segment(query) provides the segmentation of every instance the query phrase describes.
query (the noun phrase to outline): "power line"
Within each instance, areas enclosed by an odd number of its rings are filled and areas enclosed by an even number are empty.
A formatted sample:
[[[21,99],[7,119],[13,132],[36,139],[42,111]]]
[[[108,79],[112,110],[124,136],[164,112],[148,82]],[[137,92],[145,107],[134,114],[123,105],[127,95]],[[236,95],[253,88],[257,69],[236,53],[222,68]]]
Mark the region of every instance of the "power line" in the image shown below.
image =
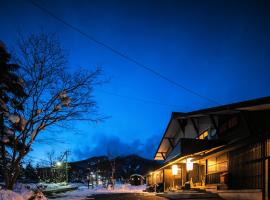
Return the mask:
[[[119,97],[132,100],[135,101],[136,101],[149,104],[154,104],[163,106],[174,107],[180,107],[180,105],[169,104],[155,101],[150,100],[142,98],[135,97],[133,96],[129,96],[116,93],[102,90],[98,89],[95,91],[101,92],[108,95]]]
[[[150,67],[125,54],[109,45],[108,45],[85,32],[80,29],[77,27],[69,23],[63,19],[54,14],[53,12],[49,10],[32,0],[28,1],[34,6],[38,8],[52,17],[65,25],[71,29],[77,32],[88,39],[95,43],[100,45],[116,54],[125,59],[131,62],[144,69],[158,77],[178,87],[194,95],[213,103],[220,105],[217,101],[213,100],[213,99],[199,93],[189,88],[188,88],[181,84],[175,81],[170,79],[157,71],[156,71]]]

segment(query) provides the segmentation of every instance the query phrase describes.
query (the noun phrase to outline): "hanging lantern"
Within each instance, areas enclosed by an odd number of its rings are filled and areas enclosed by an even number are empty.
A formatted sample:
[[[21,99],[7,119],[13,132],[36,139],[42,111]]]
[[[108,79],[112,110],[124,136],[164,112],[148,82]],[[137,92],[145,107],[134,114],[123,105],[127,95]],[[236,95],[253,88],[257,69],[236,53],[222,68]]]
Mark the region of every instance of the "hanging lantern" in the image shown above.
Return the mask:
[[[191,162],[192,158],[187,158],[186,163],[186,170],[189,171],[193,170],[193,164],[192,160]]]
[[[178,166],[176,165],[172,165],[172,175],[177,175],[178,173]]]

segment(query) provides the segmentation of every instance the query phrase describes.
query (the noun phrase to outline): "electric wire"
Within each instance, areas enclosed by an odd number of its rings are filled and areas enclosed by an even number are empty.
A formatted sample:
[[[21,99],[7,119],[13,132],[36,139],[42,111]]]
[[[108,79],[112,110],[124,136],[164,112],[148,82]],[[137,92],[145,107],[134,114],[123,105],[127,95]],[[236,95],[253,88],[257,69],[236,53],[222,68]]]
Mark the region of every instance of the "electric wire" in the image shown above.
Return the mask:
[[[102,46],[107,49],[119,56],[129,61],[160,78],[194,95],[206,100],[215,104],[220,105],[220,103],[213,99],[199,93],[167,77],[159,72],[148,66],[125,54],[113,47],[99,40],[94,37],[83,31],[79,28],[71,24],[65,20],[61,18],[56,15],[51,11],[32,0],[27,1],[32,4],[32,5],[41,10],[47,14],[68,27],[73,30],[77,32],[83,36],[101,46]]]

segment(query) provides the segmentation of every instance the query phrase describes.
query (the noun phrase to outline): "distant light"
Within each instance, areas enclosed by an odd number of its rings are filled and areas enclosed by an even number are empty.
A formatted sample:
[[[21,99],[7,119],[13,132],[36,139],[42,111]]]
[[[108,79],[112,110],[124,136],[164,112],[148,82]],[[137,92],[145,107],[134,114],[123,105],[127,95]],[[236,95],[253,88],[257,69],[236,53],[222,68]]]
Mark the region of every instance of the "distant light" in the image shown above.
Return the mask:
[[[172,175],[177,175],[178,173],[178,166],[176,165],[172,165]]]
[[[63,164],[59,161],[57,161],[56,165],[59,167]]]
[[[186,164],[186,168],[188,172],[189,171],[193,170],[193,162],[190,160],[193,158],[187,158]]]

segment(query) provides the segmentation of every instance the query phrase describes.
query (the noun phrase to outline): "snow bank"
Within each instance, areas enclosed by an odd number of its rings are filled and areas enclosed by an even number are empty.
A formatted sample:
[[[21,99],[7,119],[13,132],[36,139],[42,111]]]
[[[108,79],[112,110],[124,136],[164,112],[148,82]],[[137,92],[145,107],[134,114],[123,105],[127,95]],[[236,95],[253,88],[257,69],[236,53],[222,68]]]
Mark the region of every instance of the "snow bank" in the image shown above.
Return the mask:
[[[16,184],[14,191],[1,189],[0,192],[0,200],[30,200],[28,199],[37,200],[47,200],[47,199],[43,194],[42,192],[38,191],[36,191],[34,192],[28,189],[22,184]]]
[[[0,190],[0,200],[24,200],[24,198],[19,194],[9,190]]]
[[[22,198],[27,200],[28,199],[34,195],[34,192],[33,191],[28,189],[25,185],[18,183],[15,185],[15,187],[13,191],[18,194],[22,196]]]

